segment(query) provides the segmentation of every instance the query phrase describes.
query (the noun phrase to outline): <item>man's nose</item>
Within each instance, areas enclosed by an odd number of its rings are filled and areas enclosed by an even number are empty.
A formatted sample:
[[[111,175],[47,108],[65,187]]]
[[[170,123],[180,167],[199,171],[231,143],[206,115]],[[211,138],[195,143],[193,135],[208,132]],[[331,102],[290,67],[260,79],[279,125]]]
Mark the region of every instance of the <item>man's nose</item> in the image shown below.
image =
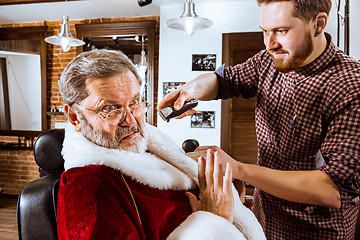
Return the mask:
[[[137,122],[135,118],[131,112],[130,111],[126,111],[125,113],[125,117],[123,121],[118,125],[123,126],[130,126],[128,127],[134,126]]]
[[[266,48],[266,50],[270,51],[271,50],[276,49],[280,47],[280,45],[277,40],[275,34],[270,32],[271,33],[266,34],[264,37],[264,41]]]

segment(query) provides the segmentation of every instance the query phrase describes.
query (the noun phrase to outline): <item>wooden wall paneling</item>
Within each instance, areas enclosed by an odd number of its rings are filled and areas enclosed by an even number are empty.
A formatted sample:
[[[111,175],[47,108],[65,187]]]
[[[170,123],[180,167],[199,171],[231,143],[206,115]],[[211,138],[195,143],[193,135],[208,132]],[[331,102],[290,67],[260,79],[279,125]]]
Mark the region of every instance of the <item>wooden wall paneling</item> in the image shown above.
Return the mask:
[[[256,164],[257,160],[257,143],[255,127],[255,120],[254,116],[255,110],[256,98],[246,99],[239,98],[237,99],[227,100],[227,102],[221,105],[226,107],[222,109],[222,118],[224,115],[224,121],[222,121],[222,131],[221,136],[222,142],[221,147],[235,159],[247,163]],[[223,61],[226,66],[232,65],[231,66],[244,62],[250,57],[256,54],[259,50],[264,49],[263,36],[261,32],[250,32],[248,33],[233,33],[223,34]]]
[[[222,100],[221,103],[221,127],[220,148],[230,155],[231,151],[231,132],[230,128],[231,124],[231,117],[232,109],[231,111],[232,102],[231,104],[232,99],[227,99],[229,100]],[[225,66],[229,66],[230,64],[230,34],[223,34],[222,37],[222,61]]]

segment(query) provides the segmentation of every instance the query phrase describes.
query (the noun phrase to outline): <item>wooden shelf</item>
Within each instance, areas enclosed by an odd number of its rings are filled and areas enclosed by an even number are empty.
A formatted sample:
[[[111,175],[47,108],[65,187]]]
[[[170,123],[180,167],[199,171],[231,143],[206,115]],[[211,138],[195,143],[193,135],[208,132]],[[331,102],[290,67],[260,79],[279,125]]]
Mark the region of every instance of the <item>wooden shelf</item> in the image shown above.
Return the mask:
[[[64,112],[47,112],[47,115],[51,115],[49,116],[54,115],[64,115]]]
[[[13,145],[8,145],[0,144],[0,150],[33,150],[33,147],[28,147]]]
[[[32,131],[12,130],[2,130],[0,135],[4,136],[17,137],[18,139],[17,143],[15,142],[6,142],[0,141],[0,149],[17,150],[32,150],[34,145],[35,139],[43,132],[39,131]],[[28,147],[26,146],[28,143]]]
[[[59,116],[65,116],[65,113],[63,112],[47,112],[47,113],[48,116],[52,116],[53,117],[54,125],[57,121],[56,117]]]
[[[42,132],[43,131],[36,131],[18,130],[0,130],[0,135],[3,136],[12,136],[29,137],[35,137],[39,136]]]

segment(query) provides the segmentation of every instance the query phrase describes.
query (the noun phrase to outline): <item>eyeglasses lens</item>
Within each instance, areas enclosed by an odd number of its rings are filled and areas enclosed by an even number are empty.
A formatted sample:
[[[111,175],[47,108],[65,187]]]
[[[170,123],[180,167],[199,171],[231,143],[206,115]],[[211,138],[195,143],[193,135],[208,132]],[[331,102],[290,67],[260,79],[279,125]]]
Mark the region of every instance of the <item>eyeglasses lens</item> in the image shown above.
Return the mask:
[[[116,125],[122,122],[126,117],[126,112],[129,112],[122,109],[115,109],[117,110],[110,111],[107,116],[106,119],[110,125]],[[129,111],[134,117],[140,117],[141,115],[146,113],[148,108],[148,104],[144,103],[141,103],[133,108],[133,109]]]

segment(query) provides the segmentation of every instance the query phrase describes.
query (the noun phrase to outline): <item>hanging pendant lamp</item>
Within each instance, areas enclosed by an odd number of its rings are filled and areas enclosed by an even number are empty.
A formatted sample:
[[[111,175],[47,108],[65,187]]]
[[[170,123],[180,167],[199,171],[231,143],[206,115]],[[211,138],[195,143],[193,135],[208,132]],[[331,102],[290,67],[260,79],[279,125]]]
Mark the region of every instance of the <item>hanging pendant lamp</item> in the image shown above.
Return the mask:
[[[73,46],[80,46],[85,44],[85,42],[81,40],[77,39],[73,37],[70,31],[70,26],[68,25],[69,17],[66,15],[63,16],[63,21],[61,25],[61,29],[58,35],[45,38],[46,42],[51,44],[60,46],[62,51],[66,52]]]
[[[146,53],[144,49],[144,44],[146,40],[145,39],[144,35],[142,35],[141,38],[138,36],[136,36],[135,40],[140,42],[141,40],[142,47],[140,62],[138,65],[136,65],[139,71],[141,77],[144,81],[145,78],[148,65],[146,58]]]
[[[205,18],[199,17],[197,15],[195,11],[195,5],[192,0],[187,0],[185,4],[184,5],[184,10],[183,14],[179,17],[172,19],[168,20],[166,23],[167,26],[174,29],[184,31],[187,35],[191,36],[196,30],[204,29],[209,27],[213,24],[211,20]]]
[[[141,42],[142,47],[140,60],[139,64],[137,64],[135,65],[142,80],[140,88],[140,91],[141,97],[146,99],[146,92],[145,90],[147,82],[146,73],[147,73],[148,65],[146,58],[146,53],[144,49],[144,44],[146,41],[145,37],[143,34],[141,37],[139,35],[135,36],[135,42]]]
[[[69,18],[66,13],[63,16],[63,21],[61,25],[61,29],[58,35],[54,36],[48,37],[44,39],[47,43],[60,46],[62,51],[66,52],[73,46],[80,46],[85,44],[85,42],[81,40],[77,39],[73,37],[70,31],[70,27],[68,24]],[[66,5],[67,4],[67,0],[65,0]]]

